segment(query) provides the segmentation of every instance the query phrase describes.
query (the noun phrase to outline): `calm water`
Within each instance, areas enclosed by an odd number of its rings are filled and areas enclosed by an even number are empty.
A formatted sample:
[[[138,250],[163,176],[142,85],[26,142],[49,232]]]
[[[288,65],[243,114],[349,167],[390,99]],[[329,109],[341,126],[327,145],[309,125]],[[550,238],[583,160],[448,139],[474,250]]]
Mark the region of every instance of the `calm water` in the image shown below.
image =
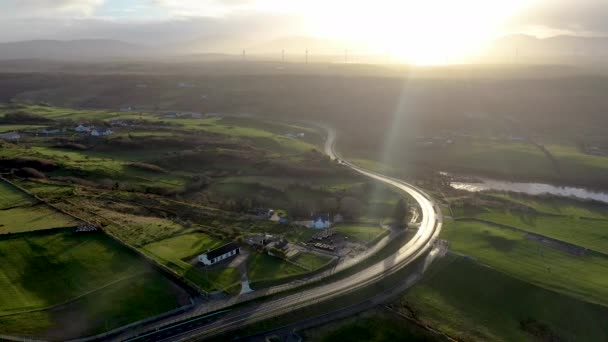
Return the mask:
[[[596,192],[582,188],[556,186],[548,184],[536,183],[525,183],[513,182],[485,179],[481,179],[479,183],[457,182],[452,182],[451,186],[456,189],[464,190],[474,192],[491,190],[506,191],[522,193],[533,195],[549,194],[559,196],[595,200],[608,203],[608,192]]]

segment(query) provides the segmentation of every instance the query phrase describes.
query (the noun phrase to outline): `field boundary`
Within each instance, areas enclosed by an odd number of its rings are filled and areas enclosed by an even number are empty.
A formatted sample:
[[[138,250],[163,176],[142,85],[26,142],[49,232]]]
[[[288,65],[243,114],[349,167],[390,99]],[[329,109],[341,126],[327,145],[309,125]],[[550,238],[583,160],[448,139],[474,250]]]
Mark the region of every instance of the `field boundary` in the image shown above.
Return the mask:
[[[476,222],[485,224],[499,228],[503,229],[507,229],[513,231],[526,234],[530,234],[537,237],[549,240],[566,245],[574,247],[608,258],[608,253],[601,252],[594,249],[582,246],[551,237],[522,229],[517,227],[502,224],[487,220],[471,217],[462,217],[460,218],[454,218],[455,221],[468,222]]]

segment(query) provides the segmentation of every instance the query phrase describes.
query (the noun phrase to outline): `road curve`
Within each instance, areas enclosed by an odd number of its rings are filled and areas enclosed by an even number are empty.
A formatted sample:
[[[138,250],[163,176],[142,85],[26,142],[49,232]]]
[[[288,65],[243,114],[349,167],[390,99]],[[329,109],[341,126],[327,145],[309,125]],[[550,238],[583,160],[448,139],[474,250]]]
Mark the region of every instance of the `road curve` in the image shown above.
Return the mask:
[[[421,209],[422,219],[420,226],[414,237],[410,240],[397,251],[383,260],[355,274],[339,279],[332,283],[325,284],[283,297],[269,300],[251,307],[245,307],[237,311],[233,310],[212,322],[198,325],[185,326],[180,322],[180,328],[170,326],[161,330],[130,339],[127,341],[178,341],[207,338],[245,326],[252,323],[274,317],[342,295],[352,292],[379,281],[406,266],[430,250],[442,227],[442,218],[439,208],[425,192],[418,188],[405,182],[364,169],[340,158],[334,148],[336,137],[335,130],[326,128],[328,134],[325,144],[325,151],[331,159],[336,159],[342,164],[363,175],[395,187],[407,193],[417,201]]]

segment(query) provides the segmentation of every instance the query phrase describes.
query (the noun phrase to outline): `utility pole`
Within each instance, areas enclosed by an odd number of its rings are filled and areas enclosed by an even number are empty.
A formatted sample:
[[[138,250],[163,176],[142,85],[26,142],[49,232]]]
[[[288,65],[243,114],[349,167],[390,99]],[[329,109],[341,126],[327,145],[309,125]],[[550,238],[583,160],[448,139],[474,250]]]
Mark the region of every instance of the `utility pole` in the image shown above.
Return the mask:
[[[307,48],[305,51],[305,64],[308,64],[308,56],[309,52]]]
[[[242,50],[242,60],[245,61],[246,59],[246,50]]]

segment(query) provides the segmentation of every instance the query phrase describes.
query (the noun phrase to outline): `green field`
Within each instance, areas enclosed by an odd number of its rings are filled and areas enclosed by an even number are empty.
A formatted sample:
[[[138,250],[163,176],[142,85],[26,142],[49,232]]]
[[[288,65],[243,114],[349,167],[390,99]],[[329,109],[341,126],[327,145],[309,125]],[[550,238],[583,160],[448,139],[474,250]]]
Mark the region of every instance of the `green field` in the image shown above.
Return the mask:
[[[592,304],[518,280],[503,273],[478,264],[463,257],[448,255],[442,259],[435,261],[422,280],[402,297],[400,304],[409,306],[416,314],[419,320],[451,336],[467,341],[546,341],[550,340],[577,341],[604,341],[608,339],[608,308]],[[522,325],[535,332],[535,336],[522,330]],[[402,307],[405,312],[410,311]]]
[[[388,230],[372,225],[348,224],[339,224],[332,227],[331,229],[344,234],[360,242],[367,243],[373,241],[386,234],[388,234]]]
[[[57,304],[107,284],[118,279],[129,277],[138,272],[148,271],[148,267],[135,256],[121,248],[101,233],[83,234],[75,234],[68,230],[55,230],[15,235],[0,238],[0,253],[3,267],[0,271],[0,281],[4,290],[0,294],[0,310],[5,313],[39,308]]]
[[[78,221],[55,210],[43,204],[29,207],[20,207],[4,210],[0,216],[0,234],[7,233],[13,233],[55,228],[75,226],[79,224]]]
[[[55,340],[71,339],[100,333],[171,310],[186,303],[187,296],[179,290],[160,274],[152,272],[147,272],[124,280],[103,288],[69,303],[46,310],[0,316],[0,331],[6,334],[42,336]],[[77,316],[79,324],[74,324],[74,316]]]
[[[327,264],[332,258],[314,253],[300,253],[294,257],[291,261],[295,262],[311,270],[315,270]]]
[[[574,200],[566,198],[547,196],[530,196],[522,194],[512,193],[489,193],[488,196],[504,199],[516,203],[521,204],[534,210],[539,213],[567,216],[583,218],[587,218],[608,219],[608,206],[602,203],[596,202],[586,202]]]
[[[222,246],[224,242],[213,238],[205,234],[199,232],[179,235],[145,245],[143,250],[152,255],[161,263],[173,269],[174,271],[192,281],[206,291],[221,290],[226,290],[231,286],[239,282],[240,275],[237,269],[232,267],[213,267],[205,268],[192,265],[188,259],[194,257],[207,251]]]
[[[458,207],[452,207],[457,218],[475,218],[539,234],[601,252],[608,253],[608,210],[606,206],[593,202],[589,203],[566,199],[553,198],[541,199],[524,196],[500,194],[492,194],[487,198],[497,198],[500,202],[489,205]]]
[[[189,234],[179,235],[145,245],[143,248],[148,251],[166,260],[177,261],[185,258],[192,257],[218,247],[224,243],[203,233],[191,233]]]
[[[43,128],[47,126],[42,125],[26,125],[28,124],[20,125],[4,124],[0,124],[0,133],[4,133],[9,132],[16,131],[20,132],[24,130],[42,129]]]
[[[7,208],[20,206],[32,204],[37,202],[35,199],[12,186],[4,182],[0,182],[0,210]]]
[[[306,341],[327,342],[339,341],[358,342],[390,342],[397,341],[420,342],[440,341],[440,339],[436,339],[414,327],[401,319],[392,315],[373,311],[373,312],[359,315],[340,321],[334,322],[326,326],[316,327],[312,329],[305,331]]]
[[[302,268],[286,262],[278,258],[262,253],[252,253],[248,261],[248,276],[251,282],[254,283],[264,280],[265,281],[272,281],[287,277],[304,273],[307,271]]]
[[[525,233],[510,230],[479,222],[457,221],[453,223],[447,221],[442,231],[442,237],[450,241],[450,249],[455,252],[469,255],[481,263],[503,272],[515,278],[550,289],[568,294],[594,303],[608,304],[608,258],[592,254],[584,256],[575,256],[553,248],[527,238]]]
[[[0,237],[0,288],[0,326],[3,332],[46,332],[50,327],[54,329],[70,320],[77,314],[82,321],[82,327],[87,333],[98,332],[106,328],[113,328],[149,315],[154,315],[178,306],[177,291],[164,277],[157,274],[137,256],[125,249],[102,233],[73,233],[71,229],[43,231]],[[105,323],[101,318],[105,313],[117,313],[121,314],[109,317]],[[121,308],[121,303],[130,303],[133,308]],[[155,296],[157,303],[150,303],[149,296]],[[63,316],[63,312],[70,312],[72,316]],[[140,292],[133,292],[133,288],[138,288]],[[28,311],[43,309],[32,313]]]

